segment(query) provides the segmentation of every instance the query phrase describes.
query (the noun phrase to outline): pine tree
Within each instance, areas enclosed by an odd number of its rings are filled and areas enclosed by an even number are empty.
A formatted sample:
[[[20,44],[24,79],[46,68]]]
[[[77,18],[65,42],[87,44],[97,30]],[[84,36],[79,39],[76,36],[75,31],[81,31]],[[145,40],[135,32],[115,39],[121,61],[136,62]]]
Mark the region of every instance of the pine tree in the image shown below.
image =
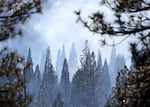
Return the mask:
[[[111,93],[111,83],[109,74],[109,70],[107,62],[107,61],[105,58],[104,64],[102,68],[102,97],[101,95],[102,99],[102,105],[100,106],[104,107],[105,104],[107,100],[107,98]]]
[[[116,60],[116,56],[117,58],[116,51],[115,42],[114,40],[112,45],[114,45],[112,47],[110,60],[109,64],[109,68],[111,81],[111,85],[114,86],[115,85],[115,81],[116,77],[115,74],[116,70],[115,72]]]
[[[150,91],[149,87],[149,83],[150,79],[149,80],[149,75],[145,75],[145,73],[150,74],[150,70],[149,67],[145,66],[145,67],[137,69],[135,67],[134,71],[133,69],[130,70],[126,67],[118,73],[116,85],[113,90],[113,94],[110,97],[107,102],[106,107],[110,107],[110,105],[113,105],[115,107],[121,107],[123,106],[128,107],[126,106],[133,107],[146,107],[150,106],[150,99],[148,95]]]
[[[109,68],[108,68],[107,60],[105,58],[104,64],[102,70],[103,79],[106,80],[106,83],[104,83],[106,85],[106,90],[105,91],[106,91],[107,95],[109,95],[111,90],[111,82],[110,83]],[[107,91],[106,90],[107,90]]]
[[[102,61],[101,54],[100,50],[98,50],[98,54],[97,63],[97,68],[98,72],[101,72],[102,68]]]
[[[62,99],[63,99],[61,94],[62,93],[58,92],[57,96],[52,105],[52,107],[67,107],[63,105],[65,104],[64,103]]]
[[[42,53],[42,55],[40,65],[40,70],[42,74],[43,74],[45,66],[45,64],[46,54],[44,50]]]
[[[17,36],[22,34],[21,29],[21,28],[17,26],[20,26],[22,24],[24,24],[33,14],[37,13],[41,13],[42,9],[41,11],[41,1],[39,0],[21,1],[23,0],[1,0],[0,3],[0,36],[1,34],[0,39],[0,41],[6,40],[12,38],[16,37]]]
[[[66,57],[65,48],[65,46],[63,44],[62,50],[60,62],[60,72],[57,74],[59,74],[58,77],[59,82],[62,74],[61,73],[63,67],[63,63]]]
[[[51,107],[52,105],[52,103],[56,97],[58,85],[57,77],[55,72],[53,68],[53,66],[51,60],[50,54],[50,50],[48,47],[47,52],[45,64],[45,68],[43,76],[43,81],[42,79],[41,85],[39,91],[37,106],[38,107]]]
[[[0,75],[0,80],[3,85],[1,86],[0,87],[0,106],[3,107],[26,107],[29,103],[31,99],[31,97],[27,96],[26,89],[26,81],[24,77],[22,67],[24,67],[24,63],[23,58],[14,52],[8,51],[5,47],[0,53],[0,71],[1,77]],[[33,14],[37,13],[41,13],[41,4],[40,0],[32,0],[28,1],[18,0],[0,0],[0,41],[4,41],[15,37],[19,35],[22,35],[22,28],[20,27],[19,26],[25,23]]]
[[[33,73],[33,64],[31,55],[31,51],[30,48],[29,48],[27,60],[26,65],[24,69],[23,75],[26,82],[26,86],[27,86],[26,92],[29,94],[32,94],[31,90],[32,90],[30,86],[32,86],[31,81],[32,83],[31,79],[32,81]]]
[[[57,75],[59,78],[61,74],[60,72],[62,71],[61,66],[61,52],[59,48],[57,55],[56,65],[56,69]]]
[[[73,76],[77,70],[78,65],[77,56],[75,45],[76,44],[72,43],[71,50],[70,49],[69,63],[68,62],[69,66],[70,76],[70,80],[72,80]]]
[[[37,102],[38,94],[39,94],[39,90],[41,82],[41,74],[39,68],[39,66],[37,65],[33,76],[31,82],[30,87],[33,87],[31,88],[32,96],[32,104],[31,102],[30,107],[32,107],[36,106]]]
[[[28,54],[25,70],[24,68],[24,73],[25,79],[27,82],[28,83],[29,83],[32,77],[33,73],[33,67],[32,69],[33,65],[31,54],[31,51],[29,47]]]
[[[39,65],[37,65],[35,69],[35,71],[33,75],[30,83],[32,83],[30,85],[31,91],[33,96],[36,96],[38,94],[41,82],[41,73],[39,69]]]
[[[115,81],[114,81],[116,84],[116,80],[118,72],[124,68],[125,64],[125,60],[123,56],[119,55],[117,55],[115,63],[114,71],[114,75]]]
[[[23,69],[24,65],[24,61],[22,57],[21,57],[15,52],[11,52],[8,48],[4,48],[0,53],[0,107],[27,107],[27,106],[30,102],[31,101],[31,97],[27,95],[26,91],[26,87],[24,79],[22,77]]]
[[[61,79],[60,84],[60,85],[59,89],[62,95],[62,98],[64,102],[64,105],[65,107],[69,107],[68,103],[69,105],[70,93],[70,84],[69,77],[69,73],[67,61],[65,58],[63,66]]]
[[[95,80],[96,64],[94,52],[91,53],[87,45],[87,41],[86,40],[85,49],[83,51],[83,55],[81,57],[81,68],[78,70],[73,79],[72,85],[71,98],[71,106],[74,107],[96,107],[95,102],[96,98],[95,100]],[[75,94],[77,95],[72,95]]]
[[[98,107],[102,107],[102,93],[103,95],[102,90],[102,81],[103,83],[102,78],[102,62],[100,50],[98,50],[97,64],[97,69],[95,75],[95,99],[99,99],[97,100],[95,100],[95,105]]]
[[[41,82],[41,73],[38,65],[37,64],[35,71],[34,76],[35,74],[35,80],[34,78],[35,82],[34,80],[35,87],[35,91],[36,95],[38,94]]]
[[[73,78],[71,86],[71,91],[70,102],[69,100],[70,107],[82,107],[81,104],[81,93],[80,95],[81,90],[80,86],[81,82],[81,77],[83,74],[82,70],[81,72],[80,70],[81,69],[77,70],[77,71]]]
[[[102,5],[103,5],[107,7],[112,11],[113,11],[113,15],[114,19],[110,21],[105,17],[103,13],[99,11],[92,14],[89,18],[90,21],[84,21],[81,16],[81,12],[79,11],[75,13],[80,17],[78,17],[78,21],[82,22],[84,26],[90,30],[92,32],[102,35],[116,36],[117,37],[119,36],[124,38],[118,43],[118,44],[130,37],[134,35],[135,41],[131,42],[130,45],[130,51],[132,55],[132,61],[135,63],[132,66],[133,69],[129,70],[131,72],[130,73],[126,75],[128,76],[124,75],[120,78],[123,78],[121,79],[128,78],[126,82],[125,83],[123,79],[120,85],[116,86],[115,89],[121,89],[119,94],[118,94],[114,92],[112,97],[113,101],[116,101],[116,104],[122,104],[118,106],[124,107],[122,106],[137,107],[148,107],[150,103],[149,104],[150,99],[147,95],[150,93],[149,82],[150,84],[149,79],[150,53],[150,25],[147,23],[150,23],[150,18],[148,14],[144,14],[149,12],[150,8],[150,1],[148,0],[110,0],[112,1],[106,0],[102,0]],[[127,81],[128,83],[126,88],[119,88],[122,86],[126,84]],[[104,39],[103,44],[108,44]],[[127,68],[126,70],[125,68],[126,72],[128,72]],[[128,92],[126,93],[124,95],[124,92]],[[130,91],[125,91],[125,90],[129,90]],[[119,100],[115,100],[119,98]]]
[[[61,75],[61,73],[63,66],[64,59],[66,58],[65,47],[63,44],[62,49],[62,54],[60,50],[60,48],[58,51],[56,63],[56,67],[58,79],[59,83],[60,81],[62,73]]]
[[[106,107],[110,107],[112,105],[114,107],[122,107],[122,106],[126,107],[127,106],[132,107],[133,105],[132,106],[125,103],[127,101],[126,96],[126,92],[130,90],[127,89],[127,79],[128,69],[123,69],[125,70],[121,70],[120,73],[119,71],[116,79],[116,85],[113,89],[113,93],[108,99],[106,105]]]

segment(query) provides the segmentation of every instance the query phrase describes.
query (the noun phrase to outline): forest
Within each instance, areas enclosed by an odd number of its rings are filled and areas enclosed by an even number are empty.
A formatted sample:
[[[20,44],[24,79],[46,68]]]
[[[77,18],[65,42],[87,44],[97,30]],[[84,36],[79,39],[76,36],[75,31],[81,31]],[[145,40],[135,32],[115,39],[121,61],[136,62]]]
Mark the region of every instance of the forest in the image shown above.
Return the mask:
[[[73,43],[72,48],[70,52],[69,63],[65,55],[65,51],[63,47],[62,52],[60,56],[60,51],[59,49],[58,54],[56,66],[56,70],[53,68],[55,68],[53,64],[52,63],[50,48],[48,47],[43,56],[41,60],[41,66],[37,65],[35,71],[33,71],[33,66],[32,60],[31,51],[29,48],[26,64],[26,66],[23,71],[23,75],[27,85],[26,88],[26,94],[32,96],[32,101],[29,105],[29,106],[34,107],[81,107],[86,106],[91,107],[95,107],[99,106],[102,107],[105,105],[107,98],[111,92],[112,87],[112,83],[114,87],[115,85],[115,78],[117,75],[118,71],[124,68],[125,62],[123,58],[119,55],[114,56],[115,51],[113,46],[112,53],[112,59],[109,66],[106,58],[104,62],[102,62],[101,54],[99,50],[98,52],[97,59],[95,53],[90,51],[89,47],[88,46],[88,41],[86,41],[85,48],[83,49],[83,53],[80,57],[80,60],[81,66],[78,65],[77,60],[75,45]],[[114,69],[113,73],[109,73],[109,69]],[[69,73],[71,73],[74,72],[74,75],[70,76]],[[113,63],[116,63],[117,66],[114,66]],[[43,70],[43,73],[39,72]],[[110,75],[113,74],[115,75]]]
[[[78,51],[76,47],[77,44],[73,43],[70,49],[70,54],[67,58],[65,51],[65,46],[58,50],[57,55],[56,64],[51,63],[53,59],[52,55],[51,46],[44,51],[41,58],[41,63],[36,65],[33,62],[32,49],[28,48],[28,53],[26,58],[10,47],[1,47],[4,43],[8,44],[8,40],[13,41],[13,39],[27,37],[29,41],[31,36],[27,36],[23,28],[29,20],[31,20],[33,16],[40,15],[42,16],[44,11],[50,7],[54,7],[51,4],[55,3],[55,0],[0,0],[0,49],[1,48],[0,55],[0,107],[149,107],[150,105],[150,28],[150,12],[149,14],[150,6],[150,0],[100,0],[99,5],[100,7],[104,6],[112,12],[112,20],[108,20],[106,15],[107,11],[102,12],[101,9],[92,13],[88,17],[84,17],[83,12],[79,8],[71,12],[77,17],[73,20],[80,26],[80,29],[85,29],[101,38],[102,49],[105,46],[111,46],[110,62],[108,59],[101,56],[102,53],[99,48],[97,49],[98,53],[94,52],[89,45],[89,38],[85,39],[84,46],[79,57],[77,55]],[[131,38],[135,38],[132,41],[128,42],[128,48],[131,55],[131,64],[127,66],[125,56],[117,53],[116,47],[126,40]],[[118,42],[109,43],[108,38],[114,38],[123,38]],[[66,5],[59,1],[57,1],[61,4]],[[70,3],[69,1],[65,1]]]

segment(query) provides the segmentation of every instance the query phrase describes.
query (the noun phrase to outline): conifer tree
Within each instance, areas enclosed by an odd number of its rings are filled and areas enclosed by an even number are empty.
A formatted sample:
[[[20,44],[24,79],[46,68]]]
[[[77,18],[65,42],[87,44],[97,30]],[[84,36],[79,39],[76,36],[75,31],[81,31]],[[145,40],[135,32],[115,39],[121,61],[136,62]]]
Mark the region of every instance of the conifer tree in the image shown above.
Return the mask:
[[[26,63],[26,67],[24,69],[24,73],[25,79],[27,83],[28,85],[31,80],[33,73],[33,64],[31,55],[31,51],[29,47],[28,53],[27,62]]]
[[[45,50],[42,52],[42,55],[40,63],[40,70],[42,74],[43,74],[45,66],[46,53]]]
[[[130,51],[132,55],[132,61],[135,63],[132,66],[133,69],[129,70],[125,69],[127,73],[129,71],[128,75],[124,75],[120,78],[125,79],[123,78],[128,78],[126,82],[124,83],[123,81],[119,84],[125,84],[128,86],[124,89],[120,87],[123,85],[119,85],[114,88],[121,89],[119,94],[118,94],[114,92],[111,101],[116,101],[116,105],[120,107],[124,106],[135,107],[145,107],[149,106],[150,97],[147,96],[150,91],[149,73],[150,59],[150,24],[149,26],[150,21],[150,17],[148,13],[150,9],[150,1],[148,0],[102,0],[102,4],[110,9],[113,13],[114,18],[111,22],[105,17],[103,13],[99,11],[92,14],[89,18],[90,21],[85,21],[81,16],[81,12],[79,11],[75,13],[80,17],[78,17],[78,21],[79,21],[90,31],[104,36],[105,35],[114,36],[118,37],[119,36],[124,38],[117,44],[119,44],[123,41],[132,36],[135,38],[135,41],[130,43]],[[104,44],[109,44],[104,40],[101,42]],[[116,100],[120,95],[122,100]],[[126,90],[131,90],[129,91],[124,91]],[[126,92],[125,94],[123,93]],[[120,104],[122,105],[117,105]]]
[[[31,82],[33,75],[33,64],[31,55],[31,51],[30,48],[29,48],[27,60],[26,64],[24,69],[23,76],[25,80],[27,88],[26,87],[26,91],[28,94],[32,94],[31,90],[32,90],[30,86],[32,86],[32,80]]]
[[[98,72],[101,72],[102,68],[102,61],[101,54],[100,50],[98,50],[98,54],[97,57],[98,55],[97,62],[97,68]]]
[[[0,73],[1,75],[0,80],[3,85],[1,86],[0,87],[0,107],[27,107],[31,99],[31,97],[27,96],[26,89],[26,81],[23,74],[24,72],[23,73],[24,62],[22,57],[15,52],[8,51],[5,47],[0,53]],[[21,36],[22,34],[22,30],[20,26],[26,22],[33,14],[37,13],[41,13],[41,4],[40,0],[0,0],[0,41],[5,41],[5,40],[13,38],[19,35]]]
[[[61,52],[59,48],[57,55],[56,65],[56,69],[57,75],[59,78],[61,74],[60,72],[62,71],[61,66]]]
[[[12,51],[7,48],[4,48],[0,53],[0,107],[27,107],[27,106],[30,102],[31,101],[31,97],[27,95],[26,91],[26,87],[25,83],[24,78],[22,78],[23,69],[24,65],[24,61],[22,57],[21,57],[15,52],[10,52]]]
[[[1,0],[0,3],[0,41],[3,41],[8,39],[13,38],[17,36],[22,34],[21,28],[19,27],[17,26],[19,26],[27,21],[33,14],[37,13],[41,13],[42,9],[41,8],[41,1],[39,0],[23,0],[25,1],[19,0]]]
[[[52,107],[67,107],[63,105],[65,104],[64,103],[62,99],[63,99],[61,94],[62,93],[58,92],[57,96],[52,105]]]
[[[36,106],[37,102],[38,94],[39,94],[39,90],[41,83],[41,74],[39,68],[39,66],[37,65],[33,76],[30,84],[30,87],[32,95],[32,101],[30,105],[30,107],[32,107]]]
[[[98,107],[102,107],[102,102],[103,104],[102,99],[102,94],[103,96],[102,89],[103,86],[102,85],[103,80],[102,82],[102,63],[101,54],[100,50],[98,50],[97,63],[97,68],[96,66],[97,70],[96,68],[95,79],[95,99],[99,99],[97,100],[95,100],[95,105]]]
[[[73,79],[72,86],[71,97],[70,101],[71,99],[71,106],[74,107],[96,107],[95,102],[96,98],[95,100],[95,80],[96,64],[94,52],[91,53],[88,47],[87,40],[85,44],[85,49],[83,49],[83,55],[81,55],[81,59],[80,60],[81,64],[81,68],[78,70]],[[72,95],[75,94],[77,95]]]
[[[101,95],[102,99],[102,105],[100,106],[104,107],[105,103],[106,105],[107,97],[110,95],[111,91],[111,83],[109,74],[109,70],[107,62],[107,61],[105,58],[104,64],[102,68],[102,91],[101,89],[102,93],[102,97]]]
[[[64,106],[67,107],[69,107],[70,91],[70,84],[69,77],[69,73],[67,61],[65,58],[63,66],[61,79],[59,89],[62,95],[62,98],[64,102]]]
[[[70,80],[72,80],[73,76],[77,70],[78,66],[77,54],[75,45],[73,42],[72,44],[69,57],[69,63],[68,61],[69,66],[70,76]]]
[[[119,56],[118,54],[115,61],[115,65],[114,69],[115,73],[114,71],[114,78],[115,78],[114,82],[116,83],[116,79],[119,71],[123,69],[125,65],[125,61],[124,57],[119,54]]]
[[[35,77],[34,82],[35,88],[35,90],[36,96],[39,91],[40,86],[41,82],[41,73],[38,65],[37,65],[34,73]]]
[[[35,73],[34,71],[31,81],[31,86],[29,87],[32,87],[32,92],[34,96],[38,94],[36,93],[38,93],[41,82],[41,73],[39,67],[39,65],[37,64],[35,69]]]
[[[41,85],[39,91],[37,106],[38,107],[49,107],[49,106],[51,107],[53,102],[56,97],[57,93],[58,83],[56,74],[53,68],[52,62],[51,61],[50,50],[48,47],[47,52],[45,64],[45,68],[43,76],[43,81],[42,79]]]
[[[62,51],[60,61],[60,72],[58,74],[58,81],[60,81],[62,73],[61,75],[62,72],[61,72],[63,68],[63,64],[66,57],[65,46],[64,44],[62,47]]]
[[[81,96],[80,91],[81,91],[80,87],[81,81],[81,77],[79,77],[83,75],[83,72],[79,70],[78,69],[74,76],[72,81],[71,88],[71,94],[69,103],[71,107],[81,107]]]
[[[110,59],[109,66],[110,75],[111,81],[111,85],[114,86],[115,84],[116,74],[115,76],[116,72],[115,74],[116,70],[115,72],[115,66],[117,66],[116,63],[117,65],[116,60],[116,56],[117,58],[116,51],[115,42],[114,40],[112,45],[114,45],[112,47]]]

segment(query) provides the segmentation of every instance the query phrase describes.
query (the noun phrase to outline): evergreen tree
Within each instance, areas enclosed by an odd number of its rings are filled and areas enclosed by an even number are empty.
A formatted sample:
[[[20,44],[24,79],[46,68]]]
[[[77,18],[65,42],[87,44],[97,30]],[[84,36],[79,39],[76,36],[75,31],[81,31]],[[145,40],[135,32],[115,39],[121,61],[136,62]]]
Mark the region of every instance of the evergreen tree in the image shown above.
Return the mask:
[[[15,52],[11,52],[9,49],[5,48],[0,52],[0,107],[27,107],[27,106],[30,102],[31,101],[31,97],[28,96],[25,90],[26,90],[26,87],[24,79],[22,77],[23,69],[24,65],[24,61],[22,57],[21,57]]]
[[[77,56],[75,45],[76,44],[72,43],[71,50],[70,49],[69,63],[70,79],[71,81],[73,77],[73,76],[77,70],[78,65]]]
[[[111,85],[114,86],[115,84],[116,75],[115,77],[116,70],[115,72],[115,66],[117,66],[116,63],[116,56],[117,58],[116,51],[115,42],[114,40],[112,45],[114,45],[112,47],[110,60],[109,64],[109,68],[111,81]],[[117,62],[117,64],[118,64],[118,63]]]
[[[97,66],[97,71],[96,69],[97,72],[95,74],[95,99],[99,99],[100,100],[95,100],[95,105],[98,107],[102,107],[102,102],[103,104],[102,99],[102,93],[103,95],[102,90],[102,81],[103,83],[102,78],[102,62],[100,50],[98,50]]]
[[[35,71],[34,75],[35,75],[34,83],[35,87],[35,95],[37,95],[38,94],[41,82],[41,73],[38,65],[37,64]]]
[[[12,38],[17,37],[15,36],[23,34],[21,32],[21,28],[17,27],[19,26],[27,21],[32,15],[36,13],[40,13],[41,11],[41,1],[39,0],[30,0],[26,1],[18,0],[1,0],[0,3],[0,36],[1,34],[0,39],[0,41],[6,40]]]
[[[106,85],[106,89],[105,90],[107,95],[109,95],[111,91],[111,83],[110,79],[109,70],[106,58],[105,60],[104,63],[102,70],[102,74],[105,81],[106,79],[106,83],[104,81],[105,86]],[[106,92],[106,90],[107,90],[107,91]]]
[[[32,77],[32,79],[30,83],[30,89],[32,90],[30,90],[32,94],[32,101],[30,105],[30,107],[32,107],[36,106],[38,94],[39,94],[39,90],[41,82],[41,74],[39,68],[39,66],[37,65],[34,73]]]
[[[65,48],[65,46],[63,44],[62,50],[60,62],[60,72],[57,74],[59,74],[58,77],[59,82],[61,77],[62,73],[61,75],[62,71],[61,73],[62,70],[64,61],[66,57]]]
[[[110,95],[111,91],[111,83],[109,74],[109,70],[107,62],[107,61],[105,58],[104,64],[102,68],[102,97],[101,95],[102,99],[102,105],[100,106],[104,107],[105,104],[108,96]]]
[[[60,81],[61,77],[62,73],[61,75],[62,71],[61,73],[62,70],[64,61],[66,57],[65,48],[64,44],[62,47],[62,54],[60,50],[60,48],[58,51],[56,63],[56,68],[58,77],[58,81]]]
[[[121,107],[123,106],[128,107],[126,106],[133,107],[146,107],[150,106],[150,99],[148,95],[150,91],[149,87],[149,83],[150,79],[149,80],[149,75],[145,75],[145,73],[150,74],[150,70],[149,67],[145,66],[145,67],[137,69],[135,68],[130,70],[126,67],[118,73],[118,75],[116,81],[116,85],[113,90],[113,94],[110,97],[107,102],[106,107],[110,107],[112,104],[115,107]]]
[[[59,48],[57,55],[56,65],[56,69],[57,75],[59,78],[61,74],[60,72],[62,71],[61,66],[61,52]]]
[[[115,81],[114,81],[116,84],[116,80],[118,72],[123,69],[125,65],[125,61],[123,56],[119,55],[117,55],[115,63],[114,71],[114,75]]]
[[[38,94],[41,82],[41,74],[39,69],[39,65],[37,65],[35,69],[35,71],[32,78],[30,87],[33,87],[31,88],[32,90],[33,96],[36,96]]]
[[[118,43],[118,44],[130,37],[134,35],[135,41],[131,43],[130,44],[130,51],[132,55],[132,62],[134,62],[134,66],[133,64],[130,72],[127,76],[125,75],[122,76],[122,82],[118,86],[116,85],[115,89],[120,89],[119,94],[114,92],[112,97],[113,101],[116,101],[116,104],[121,107],[125,106],[134,107],[148,107],[149,105],[150,97],[146,96],[150,93],[149,83],[150,84],[149,76],[150,56],[150,27],[149,22],[150,24],[150,18],[149,14],[144,14],[149,12],[150,8],[150,1],[148,0],[110,0],[112,1],[106,0],[102,0],[102,4],[106,6],[114,12],[113,14],[114,18],[111,22],[105,17],[103,13],[99,12],[93,13],[90,17],[89,22],[83,20],[81,16],[81,12],[79,11],[75,13],[80,17],[78,17],[78,21],[82,22],[84,26],[90,30],[92,32],[102,35],[118,36],[123,37],[123,40]],[[123,78],[128,78],[126,82],[124,82]],[[107,45],[107,43],[104,39],[103,43]],[[127,87],[123,89],[122,87],[123,85],[127,86]],[[130,91],[125,91],[125,90],[129,90]],[[115,100],[119,98],[119,100]],[[125,83],[128,82],[127,84]],[[125,94],[123,93],[126,92]]]
[[[116,80],[116,87],[113,88],[113,93],[108,99],[107,104],[106,102],[106,107],[110,107],[112,105],[114,107],[122,107],[122,106],[126,107],[126,106],[132,107],[132,106],[135,107],[133,105],[131,106],[131,105],[127,105],[126,102],[127,98],[126,100],[126,95],[127,91],[129,91],[127,88],[127,77],[128,71],[127,73],[128,69],[124,70],[126,69],[122,70],[119,72],[118,73]]]
[[[62,97],[64,102],[64,106],[67,107],[69,107],[68,103],[69,105],[70,93],[70,87],[69,74],[67,61],[65,58],[63,66],[61,79],[60,83],[60,87],[59,87],[61,94],[62,92]]]
[[[62,93],[58,92],[57,96],[52,105],[52,107],[67,107],[63,105],[65,104],[64,103],[62,99],[63,99],[61,94]]]
[[[24,69],[23,76],[24,74],[24,80],[25,78],[27,88],[26,91],[27,93],[32,94],[31,90],[32,90],[30,86],[33,86],[31,85],[32,81],[31,80],[33,76],[33,64],[31,55],[31,51],[30,48],[29,48],[27,60],[26,65]]]
[[[97,68],[98,72],[101,72],[102,68],[102,61],[101,54],[100,50],[98,50],[98,54],[97,63]]]
[[[81,68],[78,70],[73,79],[72,86],[71,99],[71,103],[72,107],[96,107],[95,102],[96,98],[95,100],[95,80],[96,64],[94,52],[91,53],[87,45],[87,41],[86,40],[85,49],[83,51],[83,55],[81,57]],[[72,95],[75,94],[77,95]]]
[[[29,83],[32,77],[33,73],[33,64],[31,55],[31,51],[29,47],[28,54],[25,70],[24,68],[24,73],[25,79],[29,85]]]
[[[51,60],[50,54],[50,50],[48,47],[47,52],[45,64],[45,68],[43,76],[43,81],[42,79],[41,85],[39,91],[37,106],[38,107],[51,107],[53,102],[56,97],[58,85],[57,77],[55,72],[53,68],[53,66]]]
[[[22,67],[24,67],[23,63],[23,58],[14,52],[7,51],[5,47],[0,53],[0,71],[1,77],[0,75],[0,80],[3,85],[0,86],[0,106],[3,107],[26,107],[29,103],[31,99],[31,97],[27,96],[26,89],[26,82],[25,78],[21,78],[25,76],[21,74],[25,73],[25,70],[23,73]],[[19,26],[25,23],[33,14],[42,12],[41,11],[41,4],[40,0],[25,0],[27,1],[19,0],[0,0],[0,41],[2,41],[13,38],[19,35],[22,35],[22,28],[20,27]]]
[[[42,74],[43,74],[45,66],[45,64],[46,54],[44,50],[42,53],[42,55],[40,65],[40,70]]]

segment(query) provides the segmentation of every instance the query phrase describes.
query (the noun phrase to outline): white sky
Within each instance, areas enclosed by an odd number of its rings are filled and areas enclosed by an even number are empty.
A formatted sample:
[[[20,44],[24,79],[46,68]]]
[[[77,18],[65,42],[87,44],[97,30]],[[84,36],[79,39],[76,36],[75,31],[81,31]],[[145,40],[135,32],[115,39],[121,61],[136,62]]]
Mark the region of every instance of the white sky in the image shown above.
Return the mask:
[[[40,64],[41,56],[42,51],[48,47],[46,46],[50,46],[51,50],[52,58],[54,65],[56,58],[58,49],[62,47],[63,43],[65,45],[66,49],[66,53],[69,58],[69,56],[70,48],[73,41],[76,45],[76,48],[78,52],[78,55],[80,55],[84,46],[85,39],[86,40],[88,40],[91,51],[95,51],[97,55],[97,50],[100,49],[102,56],[103,62],[105,57],[106,58],[107,58],[109,63],[110,51],[111,53],[111,47],[106,46],[102,47],[101,46],[99,40],[102,39],[99,35],[94,34],[90,32],[79,23],[75,22],[77,18],[73,11],[80,9],[82,13],[85,18],[91,13],[99,10],[105,12],[105,16],[107,16],[108,20],[110,20],[114,17],[111,16],[112,12],[107,9],[103,7],[100,8],[98,2],[99,4],[99,0],[68,0],[64,1],[60,3],[59,3],[51,8],[52,9],[48,8],[44,9],[44,11],[42,15],[36,15],[30,20],[29,21],[25,27],[26,31],[25,33],[26,35],[22,38],[18,38],[12,41],[8,41],[3,45],[10,44],[14,44],[10,46],[14,48],[24,55],[27,55],[27,51],[30,46],[31,49],[34,62],[34,64]],[[128,64],[130,63],[130,55],[128,51],[128,41],[124,42],[120,45],[116,47],[117,53],[120,53],[124,55]],[[109,42],[112,43],[113,39],[106,37]],[[115,41],[118,42],[122,39],[116,37]]]

